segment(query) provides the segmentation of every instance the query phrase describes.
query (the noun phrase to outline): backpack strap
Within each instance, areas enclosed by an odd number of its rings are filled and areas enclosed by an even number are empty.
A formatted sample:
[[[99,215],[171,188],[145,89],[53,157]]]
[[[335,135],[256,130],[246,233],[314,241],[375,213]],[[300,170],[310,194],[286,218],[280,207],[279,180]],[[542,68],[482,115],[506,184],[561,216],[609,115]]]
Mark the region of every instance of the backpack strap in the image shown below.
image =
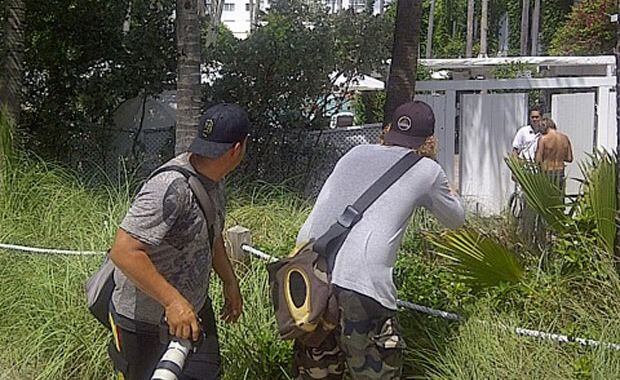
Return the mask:
[[[346,206],[344,210],[335,223],[321,236],[315,242],[313,248],[318,254],[328,258],[330,273],[337,253],[353,226],[362,218],[365,211],[394,183],[422,158],[413,152],[409,152],[397,162],[365,191],[353,204]]]
[[[213,246],[215,232],[214,227],[216,216],[215,204],[211,196],[195,173],[185,168],[178,165],[171,165],[156,169],[149,177],[147,181],[159,174],[165,172],[173,171],[181,173],[187,180],[190,188],[197,200],[200,208],[207,223],[210,245]],[[212,187],[209,191],[213,191],[216,187]]]

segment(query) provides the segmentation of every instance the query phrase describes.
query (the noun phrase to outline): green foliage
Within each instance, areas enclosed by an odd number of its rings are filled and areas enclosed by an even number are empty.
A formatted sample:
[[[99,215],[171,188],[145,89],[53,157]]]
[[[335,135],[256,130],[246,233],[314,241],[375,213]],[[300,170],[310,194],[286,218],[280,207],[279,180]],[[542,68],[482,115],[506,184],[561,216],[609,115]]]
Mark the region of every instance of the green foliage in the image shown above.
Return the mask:
[[[344,100],[351,82],[356,74],[369,74],[380,69],[391,45],[391,21],[385,16],[374,16],[364,13],[356,14],[344,12],[332,16],[321,8],[309,7],[303,1],[281,1],[272,3],[270,10],[262,19],[264,25],[259,27],[247,39],[218,44],[206,65],[219,71],[219,76],[205,91],[207,104],[225,101],[238,102],[248,109],[253,123],[252,140],[248,147],[248,159],[241,170],[245,176],[277,183],[297,177],[308,181],[328,161],[327,152],[335,153],[329,146],[307,136],[307,130],[328,127],[328,118]],[[338,87],[334,85],[337,75],[346,75],[347,81]],[[306,184],[302,180],[298,187],[304,188]]]
[[[493,77],[497,79],[513,79],[521,77],[524,77],[527,72],[528,72],[535,76],[536,72],[536,67],[537,66],[521,62],[515,62],[513,63],[503,64],[495,67],[491,70]]]
[[[563,192],[545,173],[540,170],[536,164],[529,162],[522,161],[515,157],[508,157],[506,161],[513,175],[525,194],[527,204],[538,213],[553,230],[559,233],[564,233],[568,231],[570,225],[572,224],[569,216],[565,214],[565,208]]]
[[[619,361],[617,352],[611,350],[597,349],[581,350],[575,347],[563,346],[540,340],[516,336],[511,330],[523,325],[521,318],[515,314],[497,315],[492,310],[481,308],[477,316],[464,324],[443,355],[431,357],[436,366],[433,378],[466,379],[490,378],[513,379],[553,379],[616,378]],[[606,341],[618,341],[619,333],[617,326],[603,319],[592,323],[604,332],[595,337]],[[544,325],[539,328],[547,331],[549,327]]]
[[[584,243],[596,245],[598,249],[609,253],[613,252],[616,231],[615,218],[617,206],[615,182],[616,178],[616,158],[605,152],[600,152],[590,157],[588,161],[581,163],[580,167],[585,178],[583,185],[584,193],[569,205],[565,205],[563,192],[535,163],[525,162],[510,156],[506,161],[513,175],[525,194],[527,204],[539,214],[547,224],[560,238],[557,243],[565,248],[559,251],[571,262],[579,262],[584,258],[577,256],[571,257],[571,253],[583,254],[581,247]]]
[[[364,91],[355,98],[355,108],[356,124],[360,124],[367,123],[365,124],[379,123],[383,122],[383,115],[386,96],[385,91]]]
[[[541,3],[541,33],[540,44],[548,49],[554,37],[564,26],[570,14],[571,8],[575,2],[571,0],[546,0]]]
[[[614,250],[614,243],[616,235],[616,213],[617,207],[616,184],[616,167],[615,158],[605,151],[592,156],[588,161],[579,164],[585,180],[583,204],[586,209],[585,212],[591,212],[596,227],[595,232],[599,240],[600,244],[609,254],[613,254]]]
[[[618,12],[616,0],[585,0],[576,4],[573,8],[566,23],[555,35],[551,42],[550,49],[551,54],[564,55],[587,55],[608,54],[612,53],[615,45],[615,26],[611,23],[609,14],[613,14]]]
[[[4,68],[4,61],[6,53],[5,39],[4,35],[6,31],[4,26],[6,25],[6,0],[0,0],[0,63]]]
[[[339,88],[345,93],[354,75],[360,73],[368,74],[381,68],[384,59],[388,56],[391,43],[391,23],[385,17],[344,13],[330,15],[320,9],[314,11],[297,1],[274,2],[270,12],[263,17],[264,24],[245,40],[218,45],[214,57],[207,63],[213,67],[221,67],[220,77],[207,92],[209,101],[235,100],[246,105],[258,123],[266,119],[268,126],[257,125],[258,128],[297,128],[303,126],[326,126],[321,124],[323,114],[330,111],[327,97],[334,91],[332,73],[343,74],[350,80]]]
[[[176,73],[176,52],[174,28],[174,20],[170,17],[175,6],[173,2],[149,1],[145,0],[131,1],[130,28],[126,34],[122,30],[129,6],[129,0],[117,1],[43,2],[26,0],[26,6],[25,55],[24,102],[26,106],[21,123],[32,139],[37,152],[47,157],[65,159],[75,146],[92,141],[97,134],[101,134],[101,125],[109,124],[114,110],[122,101],[135,96],[139,93],[157,94],[167,85],[173,84]]]
[[[5,167],[10,165],[10,161],[14,158],[14,140],[13,136],[14,132],[14,123],[10,118],[5,107],[0,108],[0,185],[2,181],[2,178],[6,172]]]
[[[438,254],[452,261],[452,266],[455,272],[463,276],[466,282],[479,287],[496,286],[504,282],[518,282],[523,275],[523,270],[516,258],[516,254],[495,240],[473,229],[462,229],[453,232],[449,232],[431,240],[435,246],[439,249]]]
[[[609,256],[592,254],[601,249],[596,239],[582,238],[575,233],[555,239],[546,270],[531,265],[528,256],[520,252],[526,265],[519,282],[474,290],[457,272],[450,271],[452,261],[429,253],[429,234],[441,227],[424,212],[417,212],[406,234],[394,273],[400,299],[459,313],[469,318],[462,325],[405,311],[398,313],[408,346],[405,357],[405,376],[465,379],[478,378],[555,378],[556,373],[570,380],[590,375],[596,378],[614,378],[620,369],[620,359],[616,352],[602,349],[581,349],[573,345],[561,345],[514,336],[509,329],[518,326],[620,343],[619,316],[620,279]],[[0,354],[0,364],[8,377],[42,380],[108,378],[112,372],[105,350],[110,335],[89,316],[83,303],[83,281],[100,264],[100,258],[36,256],[0,251],[0,308],[4,316],[0,321],[0,341],[6,349]],[[86,190],[71,174],[37,161],[20,161],[14,166],[0,198],[0,241],[50,247],[102,250],[109,246],[117,225],[129,205],[130,188],[102,191]],[[254,261],[239,270],[246,312],[238,325],[220,325],[219,330],[225,370],[224,379],[290,379],[291,344],[279,341],[268,294],[267,275],[262,262]],[[278,256],[286,255],[293,246],[297,232],[310,210],[310,204],[279,187],[264,185],[230,189],[228,224],[243,224],[253,231],[254,245]],[[464,244],[478,243],[478,248],[498,252],[493,265],[512,267],[511,259],[501,258],[509,250],[472,231]],[[506,232],[504,220],[476,221],[476,227],[494,231],[506,247],[520,249],[516,237]],[[563,274],[563,269],[570,257],[563,253],[567,248],[577,257],[589,257],[579,271]],[[214,279],[211,290],[216,310],[222,305],[220,282]],[[464,247],[461,237],[451,239]]]

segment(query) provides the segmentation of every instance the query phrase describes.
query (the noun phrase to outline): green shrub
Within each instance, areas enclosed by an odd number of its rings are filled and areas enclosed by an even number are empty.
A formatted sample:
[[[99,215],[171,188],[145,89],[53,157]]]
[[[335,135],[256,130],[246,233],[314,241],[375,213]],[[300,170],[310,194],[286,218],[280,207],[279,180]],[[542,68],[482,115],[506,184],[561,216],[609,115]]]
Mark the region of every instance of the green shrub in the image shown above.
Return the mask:
[[[551,42],[550,49],[550,53],[554,55],[587,55],[612,54],[615,43],[615,26],[610,20],[610,14],[618,13],[618,7],[615,0],[585,0],[574,5],[566,23],[555,35]]]

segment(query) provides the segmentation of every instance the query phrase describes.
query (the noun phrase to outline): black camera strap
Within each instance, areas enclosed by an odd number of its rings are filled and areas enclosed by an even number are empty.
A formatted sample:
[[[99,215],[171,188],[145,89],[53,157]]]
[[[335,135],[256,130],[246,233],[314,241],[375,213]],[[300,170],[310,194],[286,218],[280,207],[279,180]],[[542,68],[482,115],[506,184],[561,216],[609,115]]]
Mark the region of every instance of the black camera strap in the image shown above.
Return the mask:
[[[169,166],[161,167],[153,172],[147,181],[159,174],[164,172],[173,171],[180,173],[187,179],[189,186],[197,200],[199,208],[200,208],[207,223],[210,247],[213,247],[215,233],[214,229],[217,212],[215,208],[214,197],[208,194],[215,190],[215,186],[211,187],[208,191],[198,177],[197,174],[185,168],[178,165],[171,165]]]
[[[338,218],[336,222],[321,236],[315,242],[313,248],[318,254],[327,258],[328,262],[329,272],[333,267],[333,263],[338,252],[352,228],[363,216],[365,211],[390,187],[412,167],[419,161],[422,157],[413,152],[409,152],[397,162],[365,191],[352,205],[346,206],[343,212]]]

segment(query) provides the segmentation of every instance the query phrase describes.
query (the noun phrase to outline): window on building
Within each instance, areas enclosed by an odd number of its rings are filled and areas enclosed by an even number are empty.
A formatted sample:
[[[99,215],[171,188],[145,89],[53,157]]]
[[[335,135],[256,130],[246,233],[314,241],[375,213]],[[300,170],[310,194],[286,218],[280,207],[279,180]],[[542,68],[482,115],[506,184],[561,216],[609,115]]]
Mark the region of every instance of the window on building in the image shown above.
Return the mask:
[[[250,10],[250,5],[251,4],[247,3],[245,5],[245,9],[248,13]]]
[[[366,5],[366,0],[351,0],[351,7],[356,11],[362,11],[365,9]]]
[[[235,4],[233,3],[224,3],[223,11],[230,12],[234,12],[235,10]]]

